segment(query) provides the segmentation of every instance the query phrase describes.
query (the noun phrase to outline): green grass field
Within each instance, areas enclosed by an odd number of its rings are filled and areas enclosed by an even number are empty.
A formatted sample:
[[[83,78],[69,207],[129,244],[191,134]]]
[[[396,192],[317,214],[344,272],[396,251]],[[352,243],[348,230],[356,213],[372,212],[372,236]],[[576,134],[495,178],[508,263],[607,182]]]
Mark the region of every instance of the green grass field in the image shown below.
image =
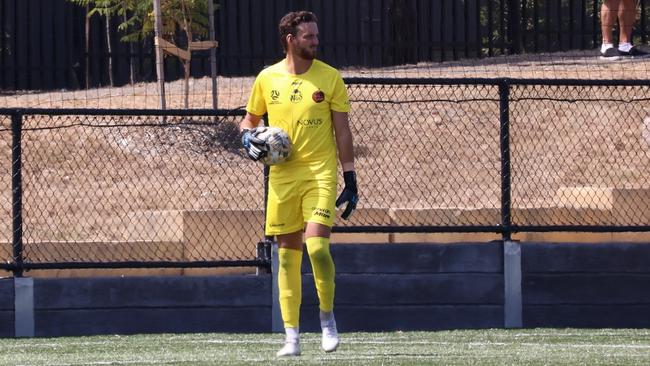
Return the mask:
[[[282,336],[278,334],[180,334],[12,339],[0,339],[0,364],[5,365],[256,365],[318,365],[322,364],[363,366],[368,365],[412,365],[425,364],[448,365],[650,365],[650,330],[610,329],[537,329],[513,330],[491,329],[430,332],[358,333],[342,333],[342,344],[336,353],[326,354],[321,351],[319,334],[311,333],[304,334],[302,340],[302,356],[289,359],[277,359],[274,355],[281,345]]]

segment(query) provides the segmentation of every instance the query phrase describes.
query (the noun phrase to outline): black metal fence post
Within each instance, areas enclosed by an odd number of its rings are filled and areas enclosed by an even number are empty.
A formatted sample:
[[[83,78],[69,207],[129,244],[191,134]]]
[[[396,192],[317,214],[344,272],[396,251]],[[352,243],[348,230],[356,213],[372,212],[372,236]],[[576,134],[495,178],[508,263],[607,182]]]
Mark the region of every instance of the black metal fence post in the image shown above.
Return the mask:
[[[509,15],[508,30],[508,40],[510,44],[510,54],[517,54],[521,53],[522,45],[521,36],[522,32],[521,25],[521,11],[522,1],[518,0],[509,0]],[[525,4],[525,0],[523,3]]]
[[[13,271],[15,277],[22,277],[23,273],[23,256],[22,213],[22,178],[21,174],[22,166],[22,154],[21,150],[22,128],[22,115],[18,112],[11,115],[12,125],[12,230],[13,234],[12,239],[13,253],[13,257],[15,268]]]
[[[504,241],[511,239],[511,182],[510,159],[510,144],[509,121],[509,100],[510,84],[508,79],[503,79],[499,84],[500,112],[500,141],[501,163],[501,215],[502,237]]]

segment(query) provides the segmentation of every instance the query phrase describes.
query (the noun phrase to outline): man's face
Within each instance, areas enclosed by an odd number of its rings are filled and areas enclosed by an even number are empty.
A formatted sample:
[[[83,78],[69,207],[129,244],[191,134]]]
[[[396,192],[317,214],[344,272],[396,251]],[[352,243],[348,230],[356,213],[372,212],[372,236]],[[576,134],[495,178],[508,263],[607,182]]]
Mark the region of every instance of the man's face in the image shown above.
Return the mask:
[[[295,54],[304,59],[308,60],[312,60],[316,57],[317,49],[319,43],[318,36],[319,36],[317,23],[313,22],[299,24],[297,28],[298,30],[295,37],[291,37],[290,44]]]

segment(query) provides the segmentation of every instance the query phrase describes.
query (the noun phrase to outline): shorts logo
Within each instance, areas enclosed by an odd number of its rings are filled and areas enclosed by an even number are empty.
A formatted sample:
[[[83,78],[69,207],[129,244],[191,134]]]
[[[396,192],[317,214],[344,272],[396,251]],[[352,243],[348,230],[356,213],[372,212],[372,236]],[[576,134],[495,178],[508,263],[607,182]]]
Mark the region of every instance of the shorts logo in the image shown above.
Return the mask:
[[[323,92],[324,91],[318,90],[312,94],[312,100],[313,98],[314,102],[319,103],[323,102],[325,100],[325,96]]]
[[[331,215],[330,214],[330,210],[326,209],[318,208],[314,208],[313,214],[316,216],[319,216],[329,219]]]

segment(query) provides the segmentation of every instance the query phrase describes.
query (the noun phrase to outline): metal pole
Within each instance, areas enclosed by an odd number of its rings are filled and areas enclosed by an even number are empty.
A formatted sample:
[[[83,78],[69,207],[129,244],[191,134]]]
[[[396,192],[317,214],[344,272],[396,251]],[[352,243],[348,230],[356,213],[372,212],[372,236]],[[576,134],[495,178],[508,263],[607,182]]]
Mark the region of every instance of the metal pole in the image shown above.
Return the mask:
[[[216,48],[210,48],[210,64],[211,70],[212,92],[212,105],[214,109],[218,109],[218,96],[217,73],[216,52]],[[209,36],[211,41],[215,41],[214,13],[214,5],[213,0],[208,0],[209,22]]]
[[[163,51],[160,44],[159,39],[162,39],[162,18],[161,11],[160,0],[154,0],[153,3],[155,20],[154,24],[155,40],[156,62],[156,69],[158,78],[160,97],[160,108],[164,110],[166,107],[165,97],[164,72],[164,56]]]
[[[508,25],[510,48],[510,54],[517,54],[521,53],[521,36],[522,32],[521,21],[521,11],[520,5],[521,1],[517,0],[510,0],[509,5],[510,14],[509,25]]]
[[[503,245],[504,261],[504,328],[521,328],[523,325],[522,283],[521,260],[521,244],[513,241],[504,241]]]
[[[509,81],[504,79],[499,85],[500,105],[500,139],[501,161],[501,208],[502,236],[504,241],[509,241],[511,238],[511,189],[510,151],[509,115]]]
[[[11,115],[12,123],[12,229],[13,235],[12,240],[13,254],[13,258],[15,266],[14,273],[14,277],[22,277],[23,273],[23,257],[22,202],[22,178],[21,174],[22,166],[22,154],[21,150],[22,128],[22,115],[16,113]]]

